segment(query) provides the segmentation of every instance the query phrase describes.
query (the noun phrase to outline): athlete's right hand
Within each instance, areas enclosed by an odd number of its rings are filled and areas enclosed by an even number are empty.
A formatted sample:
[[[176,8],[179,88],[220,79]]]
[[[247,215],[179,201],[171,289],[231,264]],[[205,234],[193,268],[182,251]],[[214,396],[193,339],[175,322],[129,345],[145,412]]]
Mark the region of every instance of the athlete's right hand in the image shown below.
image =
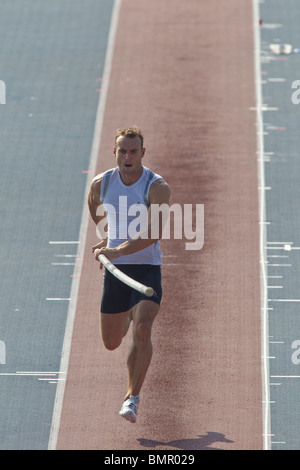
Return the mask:
[[[95,252],[95,260],[96,258],[99,262],[98,257],[101,254],[105,255],[106,258],[110,261],[120,256],[118,248],[111,248],[103,247],[99,249],[96,249]],[[102,264],[100,261],[100,269],[102,269]]]
[[[100,261],[98,259],[98,257],[100,253],[100,249],[106,247],[107,240],[100,240],[102,241],[92,247],[92,251],[95,255],[95,256],[96,261]],[[100,268],[101,270],[103,266],[101,262],[100,263]],[[96,251],[97,250],[99,251]]]

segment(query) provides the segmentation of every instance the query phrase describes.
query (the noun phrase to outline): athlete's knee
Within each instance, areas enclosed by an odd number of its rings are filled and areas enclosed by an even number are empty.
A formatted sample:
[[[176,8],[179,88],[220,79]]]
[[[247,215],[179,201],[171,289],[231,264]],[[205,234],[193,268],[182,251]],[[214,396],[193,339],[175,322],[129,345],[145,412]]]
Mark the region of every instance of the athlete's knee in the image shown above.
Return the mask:
[[[118,348],[121,344],[122,340],[128,329],[128,316],[126,312],[120,315],[115,315],[101,314],[101,321],[100,330],[103,343],[106,349],[110,350],[114,350]]]
[[[122,339],[122,338],[104,337],[102,337],[103,343],[106,349],[110,351],[112,351],[116,349],[121,345]]]
[[[150,322],[140,322],[134,326],[133,331],[133,338],[135,343],[138,344],[144,344],[148,343],[151,339],[151,335],[152,325]]]

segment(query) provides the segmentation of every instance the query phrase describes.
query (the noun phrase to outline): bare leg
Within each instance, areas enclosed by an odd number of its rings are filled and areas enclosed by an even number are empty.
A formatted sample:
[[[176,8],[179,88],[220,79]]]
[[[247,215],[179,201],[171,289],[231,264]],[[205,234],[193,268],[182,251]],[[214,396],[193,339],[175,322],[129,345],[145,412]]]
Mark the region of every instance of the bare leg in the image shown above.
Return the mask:
[[[126,334],[129,328],[131,320],[131,310],[115,314],[111,314],[101,313],[100,318],[101,334],[103,342],[105,346],[109,350],[113,350],[119,347],[121,343],[123,338]]]
[[[127,362],[128,372],[128,389],[125,398],[126,399],[131,395],[139,395],[142,386],[152,357],[152,350],[151,333],[153,321],[159,310],[159,305],[151,301],[145,300],[139,303],[133,310],[133,342],[129,353]]]

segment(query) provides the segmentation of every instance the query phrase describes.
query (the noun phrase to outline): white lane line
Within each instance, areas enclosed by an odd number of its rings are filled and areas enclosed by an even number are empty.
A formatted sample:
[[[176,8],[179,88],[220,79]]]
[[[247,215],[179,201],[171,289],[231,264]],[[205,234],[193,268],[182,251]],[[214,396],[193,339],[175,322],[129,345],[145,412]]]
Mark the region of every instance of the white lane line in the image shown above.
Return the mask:
[[[261,111],[277,111],[280,109],[277,107],[268,107],[267,105],[263,105],[261,109]],[[254,107],[250,107],[249,110],[254,111],[255,111],[258,109]],[[259,84],[264,84],[268,82],[265,81],[260,81]]]
[[[268,78],[267,81],[273,83],[282,83],[286,81],[286,78],[277,78],[273,77],[275,78]]]
[[[270,264],[269,262],[268,266],[279,267],[290,267],[293,265],[291,264]]]
[[[72,299],[70,298],[62,298],[58,297],[56,298],[46,298],[47,301],[69,301]]]
[[[272,378],[300,378],[300,375],[271,375]]]
[[[48,371],[50,372],[36,371],[15,371],[17,372],[12,372],[0,373],[0,376],[4,376],[27,377],[36,377],[40,376],[47,377],[43,380],[48,380],[51,378],[55,380],[59,380],[58,379],[53,377],[60,374],[64,374],[64,372],[56,372]]]
[[[40,381],[48,382],[50,384],[56,384],[60,381],[65,381],[66,379],[67,378],[63,377],[60,376],[64,374],[64,372],[56,372],[48,371],[50,372],[34,371],[15,371],[17,372],[12,372],[0,373],[0,377],[5,376],[19,377],[36,378]]]
[[[75,263],[66,263],[68,262],[64,263],[58,263],[52,262],[51,265],[56,266],[68,266],[72,265],[74,266],[77,264]]]
[[[81,242],[79,241],[49,241],[49,244],[54,245],[69,244],[78,244]]]
[[[271,441],[272,444],[286,444],[286,442],[284,441]]]
[[[61,381],[65,381],[67,379],[65,378],[55,378],[55,382]],[[43,381],[48,381],[49,383],[49,378],[38,378],[38,380]],[[50,381],[53,383],[54,383],[54,380]]]
[[[256,114],[258,158],[259,201],[259,214],[260,254],[261,292],[261,325],[262,363],[262,367],[263,427],[263,441],[264,449],[267,450],[271,448],[270,429],[270,396],[269,373],[269,346],[268,341],[269,337],[268,330],[268,303],[267,274],[265,253],[266,241],[266,223],[265,192],[266,190],[264,168],[264,133],[262,104],[261,65],[261,44],[259,26],[259,0],[252,0],[253,18],[254,46],[255,81],[256,101]]]
[[[267,244],[270,245],[291,245],[294,243],[292,242],[275,242],[267,241]]]
[[[115,0],[113,8],[110,27],[104,67],[103,82],[102,90],[99,95],[99,99],[93,138],[89,167],[87,175],[87,179],[82,213],[79,239],[78,258],[83,258],[86,241],[89,216],[86,202],[89,189],[94,174],[95,174],[102,133],[102,129],[108,89],[110,78],[118,20],[121,4],[121,0]],[[62,352],[60,370],[64,371],[68,371],[69,360],[73,330],[76,311],[78,293],[82,266],[82,262],[77,262],[74,271],[74,277],[72,278],[71,297],[69,307]],[[65,385],[66,381],[59,381],[57,387],[48,446],[48,450],[55,450],[56,448],[60,424]]]
[[[20,374],[35,375],[54,375],[63,373],[65,372],[57,371],[16,371],[16,374]]]

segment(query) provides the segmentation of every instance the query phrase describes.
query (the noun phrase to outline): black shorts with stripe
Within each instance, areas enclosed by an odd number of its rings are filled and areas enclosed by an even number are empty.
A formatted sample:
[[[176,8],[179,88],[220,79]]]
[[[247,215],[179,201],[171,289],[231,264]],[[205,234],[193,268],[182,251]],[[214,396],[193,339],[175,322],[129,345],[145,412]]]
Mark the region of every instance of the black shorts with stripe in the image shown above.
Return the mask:
[[[118,279],[105,268],[104,274],[103,289],[101,303],[101,312],[110,314],[113,313],[121,313],[129,310],[142,300],[150,300],[160,305],[162,296],[161,273],[161,265],[133,264],[119,264],[121,265],[116,265],[118,269],[137,281],[145,285],[153,288],[155,292],[152,297],[148,297],[126,285]]]

